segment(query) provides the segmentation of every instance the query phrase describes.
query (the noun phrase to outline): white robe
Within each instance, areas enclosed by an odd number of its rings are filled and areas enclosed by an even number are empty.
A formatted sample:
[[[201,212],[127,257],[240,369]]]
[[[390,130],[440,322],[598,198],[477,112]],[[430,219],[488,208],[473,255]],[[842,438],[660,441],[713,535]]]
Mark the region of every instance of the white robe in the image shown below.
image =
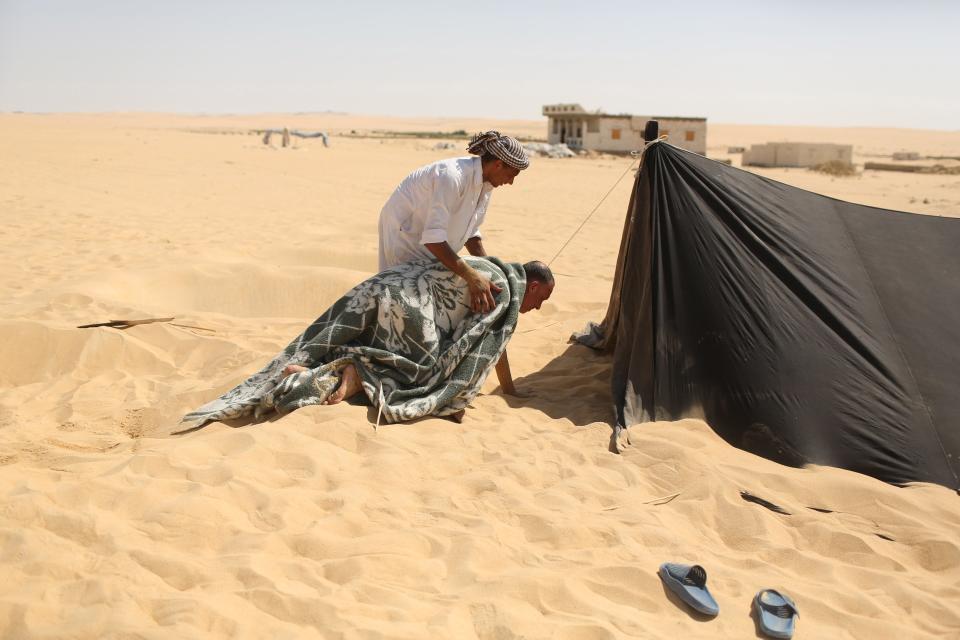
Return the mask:
[[[423,244],[446,241],[455,252],[459,252],[470,238],[481,237],[480,227],[484,219],[493,186],[483,181],[481,159],[475,155],[439,161],[417,169],[403,180],[390,197],[381,212],[379,224],[379,267],[381,271],[389,267],[414,260],[434,257]]]

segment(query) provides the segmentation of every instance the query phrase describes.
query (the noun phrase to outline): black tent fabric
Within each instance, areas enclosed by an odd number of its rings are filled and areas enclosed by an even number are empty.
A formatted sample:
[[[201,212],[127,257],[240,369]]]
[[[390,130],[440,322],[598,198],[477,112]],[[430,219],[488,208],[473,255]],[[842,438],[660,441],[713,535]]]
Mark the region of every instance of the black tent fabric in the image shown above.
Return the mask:
[[[846,468],[897,484],[925,480],[957,489],[960,469],[960,219],[895,212],[841,201],[792,187],[659,142],[648,147],[636,179],[623,234],[611,300],[605,320],[576,338],[584,343],[613,353],[612,387],[617,429],[646,421],[700,417],[733,445],[794,466],[809,462]]]

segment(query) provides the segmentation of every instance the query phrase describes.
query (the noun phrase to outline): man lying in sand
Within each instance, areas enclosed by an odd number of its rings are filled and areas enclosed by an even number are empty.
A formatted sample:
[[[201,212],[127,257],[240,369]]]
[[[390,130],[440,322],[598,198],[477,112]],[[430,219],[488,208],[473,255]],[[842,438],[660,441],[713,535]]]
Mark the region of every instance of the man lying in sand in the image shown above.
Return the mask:
[[[537,308],[551,296],[555,284],[551,271],[541,262],[505,263],[494,257],[469,258],[470,267],[481,273],[499,288],[489,313],[474,313],[470,307],[470,288],[464,280],[435,260],[423,260],[399,265],[379,273],[346,293],[266,366],[237,387],[182,418],[192,426],[251,415],[258,419],[273,411],[284,413],[309,405],[338,403],[362,392],[388,424],[433,415],[459,419],[506,348],[521,314]]]

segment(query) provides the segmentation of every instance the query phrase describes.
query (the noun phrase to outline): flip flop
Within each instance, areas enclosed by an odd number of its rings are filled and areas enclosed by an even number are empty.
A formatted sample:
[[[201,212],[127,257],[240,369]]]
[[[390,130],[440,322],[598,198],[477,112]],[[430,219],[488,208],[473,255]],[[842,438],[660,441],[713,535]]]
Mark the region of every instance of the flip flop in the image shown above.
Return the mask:
[[[699,565],[688,565],[672,563],[665,563],[660,566],[658,573],[661,579],[678,597],[695,610],[705,615],[714,616],[718,615],[720,608],[706,587],[707,572]]]
[[[796,605],[790,597],[772,589],[763,589],[756,594],[753,605],[757,613],[757,620],[761,631],[769,637],[780,639],[792,639],[795,627],[795,620],[799,615]]]

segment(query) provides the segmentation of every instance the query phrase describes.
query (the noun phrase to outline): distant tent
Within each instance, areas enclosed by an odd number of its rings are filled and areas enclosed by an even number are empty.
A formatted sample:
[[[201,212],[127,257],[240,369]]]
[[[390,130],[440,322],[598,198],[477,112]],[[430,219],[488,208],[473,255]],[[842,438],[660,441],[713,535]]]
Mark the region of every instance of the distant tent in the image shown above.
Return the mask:
[[[583,343],[614,353],[612,389],[618,429],[644,421],[702,417],[729,443],[787,464],[814,463],[842,467],[895,483],[926,481],[957,488],[960,465],[960,220],[883,210],[840,201],[779,183],[659,142],[648,148],[637,176],[622,239],[611,299],[605,320],[577,338]]]

